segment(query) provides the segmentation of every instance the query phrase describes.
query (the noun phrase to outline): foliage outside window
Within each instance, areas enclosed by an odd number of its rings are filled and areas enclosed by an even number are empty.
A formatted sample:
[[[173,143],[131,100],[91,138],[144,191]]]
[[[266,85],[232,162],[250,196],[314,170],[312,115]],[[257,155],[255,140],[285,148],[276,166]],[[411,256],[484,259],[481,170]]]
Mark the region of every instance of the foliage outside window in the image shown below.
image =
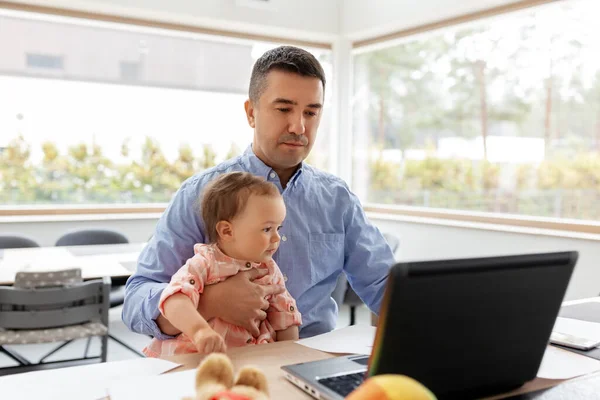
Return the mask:
[[[227,40],[215,37],[106,24],[95,24],[85,20],[48,18],[22,13],[0,12],[0,100],[0,206],[33,205],[154,203],[167,203],[185,179],[224,160],[239,154],[251,143],[253,134],[247,123],[243,108],[253,62],[265,51],[276,44]],[[328,169],[331,90],[328,90],[320,133],[309,161],[321,168]],[[331,51],[309,49],[319,58],[331,80]],[[53,61],[60,54],[60,65]]]
[[[600,6],[595,0],[561,2],[406,39],[400,43],[377,50],[359,51],[354,55],[354,188],[365,202],[594,220],[600,218],[600,42],[600,26],[597,22]]]

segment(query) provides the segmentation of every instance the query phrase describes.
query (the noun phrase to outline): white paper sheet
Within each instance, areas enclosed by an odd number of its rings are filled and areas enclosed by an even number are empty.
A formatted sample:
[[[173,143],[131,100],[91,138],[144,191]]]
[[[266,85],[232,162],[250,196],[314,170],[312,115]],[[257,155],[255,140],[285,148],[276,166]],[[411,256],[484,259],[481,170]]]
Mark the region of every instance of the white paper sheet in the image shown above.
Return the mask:
[[[568,379],[598,371],[600,371],[600,361],[581,355],[551,346],[548,346],[545,353],[540,368],[536,377],[550,379]]]
[[[108,394],[108,388],[112,382],[139,377],[145,377],[155,380],[157,375],[179,366],[179,364],[164,360],[152,358],[140,358],[136,359],[65,368],[53,370],[39,371],[0,377],[0,392],[3,399],[35,400],[39,399],[74,400],[94,400],[105,398]],[[142,398],[144,397],[133,396],[129,399]],[[148,387],[154,388],[153,384],[148,384]]]
[[[112,263],[117,262],[137,262],[140,252],[116,253],[107,254],[89,255],[80,255],[76,256],[78,261],[101,262],[108,262]]]
[[[554,326],[553,331],[593,340],[600,340],[600,323],[597,323],[579,320],[559,317],[556,321]]]
[[[315,349],[326,352],[335,353],[339,353],[362,354],[367,355],[371,354],[373,344],[375,336],[376,328],[368,325],[355,325],[332,331],[324,334],[297,341],[296,343]]]
[[[77,264],[79,268],[81,268],[83,279],[97,278],[105,276],[128,276],[132,273],[122,265],[113,257],[85,256],[81,257],[77,257]]]
[[[72,268],[81,268],[83,279],[97,278],[105,276],[128,276],[132,273],[119,262],[134,259],[132,254],[127,253],[120,257],[113,255],[73,256],[64,249],[56,248],[62,251],[53,252],[45,248],[43,249],[38,249],[39,254],[34,251],[30,252],[24,251],[29,249],[23,249],[10,253],[9,258],[0,262],[0,283],[13,283],[17,272],[47,272],[67,269]]]
[[[18,269],[24,271],[42,271],[51,270],[59,268],[64,269],[76,266],[77,258],[65,248],[59,247],[51,248],[31,248],[9,249],[4,250],[3,257],[0,261],[0,268]]]
[[[196,369],[167,374],[156,377],[145,377],[137,379],[130,379],[117,381],[109,386],[108,391],[111,400],[130,400],[134,399],[153,400],[181,399],[187,396],[192,398],[195,394],[195,377]]]

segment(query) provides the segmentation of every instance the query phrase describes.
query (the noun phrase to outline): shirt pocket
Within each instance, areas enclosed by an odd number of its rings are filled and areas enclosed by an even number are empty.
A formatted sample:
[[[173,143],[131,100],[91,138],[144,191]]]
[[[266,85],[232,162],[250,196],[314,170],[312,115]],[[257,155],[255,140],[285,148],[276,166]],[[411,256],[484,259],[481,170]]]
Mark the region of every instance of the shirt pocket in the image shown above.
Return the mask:
[[[344,234],[338,233],[310,233],[309,238],[309,247],[311,267],[311,280],[313,284],[318,283],[337,272],[341,272],[343,267],[344,259]]]

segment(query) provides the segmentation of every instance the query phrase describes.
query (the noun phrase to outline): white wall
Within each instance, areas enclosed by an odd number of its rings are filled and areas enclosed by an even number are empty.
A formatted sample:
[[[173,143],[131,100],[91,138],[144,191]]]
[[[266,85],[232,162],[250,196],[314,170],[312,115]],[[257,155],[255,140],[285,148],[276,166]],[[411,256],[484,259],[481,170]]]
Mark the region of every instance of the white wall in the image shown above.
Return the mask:
[[[270,0],[268,7],[256,8],[241,5],[256,2],[252,0],[54,0],[50,2],[46,0],[11,0],[11,2],[39,5],[140,18],[147,18],[165,22],[184,23],[208,28],[278,36],[290,38],[312,40],[333,40],[339,32],[339,0],[304,0],[300,1],[282,0]]]
[[[373,216],[372,220],[382,231],[395,234],[400,238],[401,244],[398,256],[400,260],[424,260],[512,254],[572,250],[579,250],[580,256],[566,296],[567,300],[597,296],[600,292],[600,240],[589,240],[497,231],[402,221],[394,221]],[[131,242],[145,242],[153,232],[159,215],[153,215],[130,220],[100,218],[91,221],[35,222],[10,222],[0,221],[0,234],[15,233],[27,234],[44,246],[52,246],[60,236],[70,230],[88,228],[106,228],[118,230],[126,235]]]
[[[438,225],[415,222],[399,221],[394,221],[372,218],[372,220],[382,231],[396,234],[401,239],[399,259],[409,261],[460,258],[467,257],[504,255],[540,252],[568,251],[575,250],[579,252],[579,258],[566,295],[567,300],[597,296],[600,292],[600,238],[595,240],[588,240],[509,232]]]
[[[340,33],[354,40],[362,40],[389,33],[450,18],[507,4],[518,2],[520,0],[424,0],[420,1],[408,0],[373,0],[369,1],[357,0],[345,0],[343,4],[340,26]]]
[[[111,229],[116,230],[124,234],[130,241],[139,243],[146,242],[153,233],[159,214],[133,219],[129,218],[100,216],[87,219],[83,221],[75,217],[71,217],[55,218],[51,217],[37,218],[19,218],[20,222],[14,222],[14,218],[8,217],[0,217],[0,235],[26,235],[32,238],[42,246],[48,247],[53,246],[62,235],[72,230],[91,229]]]

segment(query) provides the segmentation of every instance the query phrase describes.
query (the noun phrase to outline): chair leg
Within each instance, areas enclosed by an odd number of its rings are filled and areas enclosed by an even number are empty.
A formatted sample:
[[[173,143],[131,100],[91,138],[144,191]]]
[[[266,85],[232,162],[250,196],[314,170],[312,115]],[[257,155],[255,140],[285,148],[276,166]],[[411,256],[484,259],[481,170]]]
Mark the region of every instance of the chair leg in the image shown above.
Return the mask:
[[[356,306],[352,305],[350,305],[350,325],[355,325],[356,315]]]
[[[105,362],[107,361],[108,343],[108,339],[109,335],[108,334],[101,336],[101,362]]]
[[[72,342],[72,340],[68,340],[70,341],[67,341],[56,348],[49,353],[44,356],[44,357],[40,359],[38,363],[43,363],[45,359],[46,359],[52,355]]]
[[[109,334],[108,337],[119,344],[137,355],[141,357],[145,357],[145,355],[137,350],[131,347],[119,339],[114,336]]]
[[[88,351],[91,343],[92,336],[89,336],[87,340],[84,352],[84,358],[87,358]]]
[[[31,365],[31,362],[30,362],[22,356],[19,354],[2,346],[0,346],[0,353],[2,353],[6,355],[18,363],[22,366]]]

